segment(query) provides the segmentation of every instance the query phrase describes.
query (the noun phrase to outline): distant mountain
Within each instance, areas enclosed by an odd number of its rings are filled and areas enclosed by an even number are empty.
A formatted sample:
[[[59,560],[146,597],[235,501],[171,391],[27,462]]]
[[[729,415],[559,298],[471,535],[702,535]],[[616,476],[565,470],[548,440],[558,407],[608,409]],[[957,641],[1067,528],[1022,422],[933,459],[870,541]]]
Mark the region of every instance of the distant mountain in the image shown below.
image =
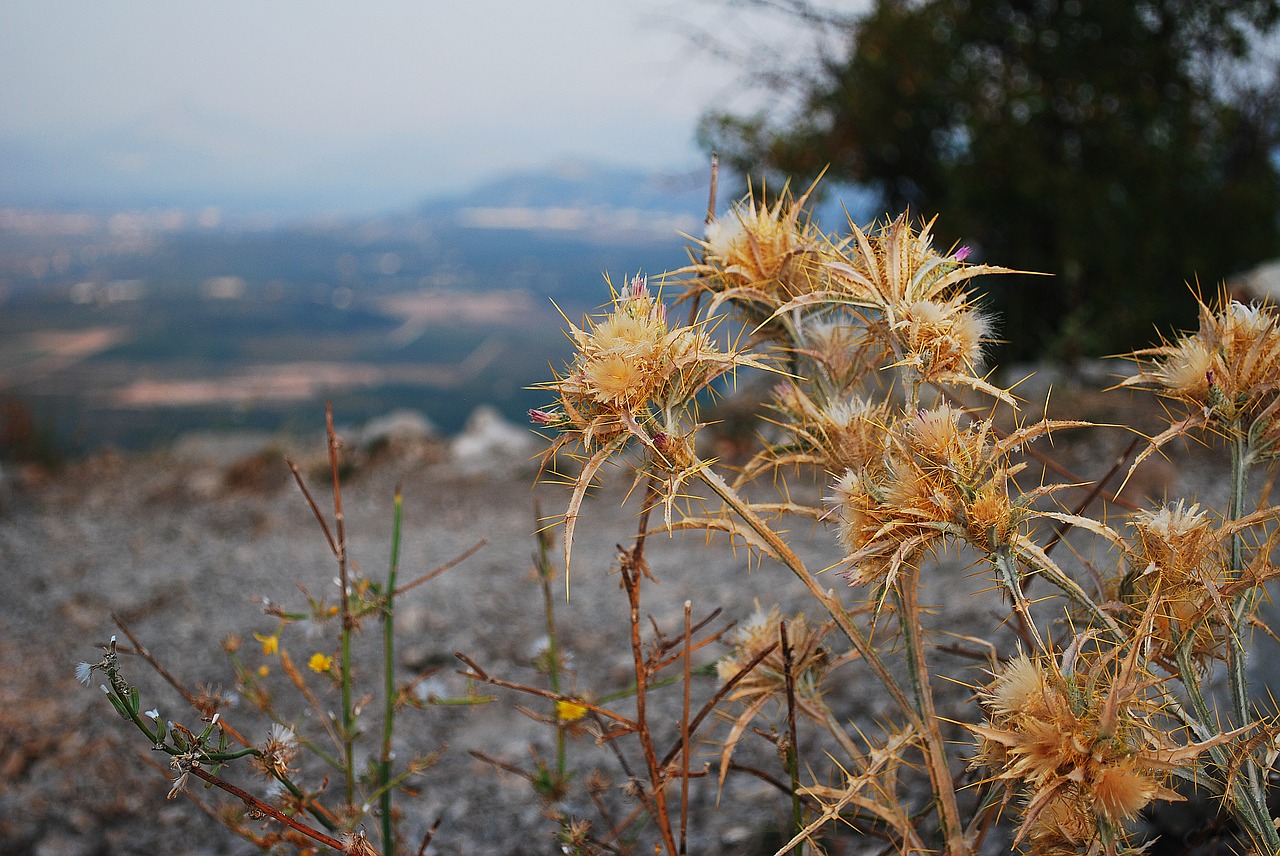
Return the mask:
[[[419,212],[425,216],[436,216],[449,211],[470,207],[578,208],[604,207],[684,214],[699,219],[704,216],[707,202],[709,173],[661,174],[626,168],[584,163],[561,163],[545,170],[513,173],[497,177],[463,193],[439,197],[423,203]]]

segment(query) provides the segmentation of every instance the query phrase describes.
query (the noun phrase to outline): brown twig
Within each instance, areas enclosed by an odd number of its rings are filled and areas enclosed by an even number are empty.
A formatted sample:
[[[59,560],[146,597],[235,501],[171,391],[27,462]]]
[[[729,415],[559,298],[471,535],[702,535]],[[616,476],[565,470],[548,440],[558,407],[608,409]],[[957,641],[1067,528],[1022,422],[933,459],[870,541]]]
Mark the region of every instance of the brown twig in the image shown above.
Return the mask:
[[[475,544],[452,559],[403,586],[399,587],[388,595],[388,599],[396,598],[404,593],[437,577],[460,564],[489,544],[487,539],[482,539]]]
[[[650,779],[649,798],[652,802],[652,812],[668,852],[674,856],[677,852],[666,805],[664,768],[659,766],[647,722],[647,687],[649,672],[646,665],[640,630],[640,591],[643,559],[639,554],[642,547],[644,531],[642,527],[635,549],[624,551],[620,565],[622,580],[629,602],[629,621],[634,674],[636,678],[636,721],[637,731]]]
[[[337,558],[338,552],[338,547],[326,520],[317,503],[307,487],[300,471],[296,464],[286,456],[285,461],[291,471],[298,486],[320,526],[333,555]]]
[[[682,764],[680,833],[679,852],[683,856],[687,851],[688,796],[689,780],[689,752],[687,748],[690,744],[689,717],[691,702],[691,662],[692,648],[691,601],[686,600],[684,604],[684,634],[683,693],[681,723],[681,746],[686,747],[681,753]]]
[[[527,685],[507,681],[489,674],[471,659],[459,652],[455,652],[455,656],[471,670],[458,672],[465,677],[489,684],[543,697],[557,702],[562,701],[582,706],[590,711],[620,724],[630,731],[637,730],[636,723],[622,715],[584,699],[574,697]]]
[[[424,835],[423,839],[417,852],[417,856],[425,856],[426,851],[442,823],[443,817],[439,816],[434,822]]]
[[[271,818],[316,841],[343,853],[347,852],[347,847],[340,841],[285,814],[273,806],[217,776],[198,767],[191,767],[189,773],[229,793],[243,801],[251,811]]]
[[[761,662],[777,648],[776,642],[761,651],[728,680],[721,687],[699,711],[690,723],[689,730],[690,734],[694,733],[703,721],[715,708],[720,701]],[[666,768],[671,764],[678,753],[683,750],[684,744],[683,739],[671,748],[661,762],[661,767]]]
[[[778,626],[779,634],[779,643],[783,660],[788,729],[788,744],[784,758],[791,781],[790,789],[792,801],[794,832],[798,832],[804,828],[801,805],[799,797],[799,780],[798,745],[796,719],[796,702],[792,658],[792,651],[787,635],[787,626],[785,621],[780,621]],[[803,841],[797,845],[796,853],[803,854]]]

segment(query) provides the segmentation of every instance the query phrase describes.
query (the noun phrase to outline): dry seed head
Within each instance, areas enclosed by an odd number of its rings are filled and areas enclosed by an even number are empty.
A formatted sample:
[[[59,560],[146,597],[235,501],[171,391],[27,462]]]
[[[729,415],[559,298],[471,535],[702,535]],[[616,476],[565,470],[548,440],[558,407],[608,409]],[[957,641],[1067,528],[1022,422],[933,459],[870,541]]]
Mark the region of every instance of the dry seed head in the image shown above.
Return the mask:
[[[1098,650],[1078,655],[1070,672],[1064,672],[1051,658],[1019,656],[1010,662],[979,695],[988,713],[987,724],[968,726],[979,739],[974,765],[990,766],[994,778],[1024,791],[1027,807],[1039,806],[1020,835],[1030,835],[1038,847],[1096,840],[1102,829],[1118,831],[1153,799],[1177,799],[1165,785],[1172,759],[1190,764],[1208,745],[1178,746],[1169,732],[1150,723],[1160,712],[1159,698],[1149,697],[1142,689],[1149,677],[1130,651],[1124,669],[1118,668],[1114,656]]]
[[[290,771],[290,765],[297,755],[299,746],[294,729],[276,722],[271,728],[268,739],[261,748],[261,754],[253,759],[264,775],[284,778]]]
[[[643,354],[611,351],[602,353],[584,362],[582,370],[582,385],[599,403],[625,410],[635,410],[651,397],[653,390],[653,373]]]
[[[831,263],[828,273],[836,286],[853,299],[885,310],[891,321],[903,316],[908,308],[919,302],[951,303],[953,312],[965,307],[964,288],[969,279],[984,273],[1007,273],[1011,270],[985,265],[966,265],[959,254],[945,255],[938,253],[932,246],[932,220],[916,230],[907,211],[892,221],[863,229],[851,224],[853,239],[841,244],[841,258]]]
[[[1005,485],[993,480],[983,484],[972,497],[965,508],[965,521],[970,542],[990,551],[1010,542],[1015,535],[1018,526],[1027,514],[1015,505]]]
[[[860,469],[883,457],[886,439],[884,426],[889,420],[890,406],[888,402],[872,402],[857,396],[851,396],[832,403],[821,410],[823,423],[818,426],[822,441],[820,447],[825,454],[828,472],[840,472],[847,469]]]
[[[1218,613],[1218,588],[1228,580],[1230,563],[1229,553],[1223,543],[1224,532],[1216,527],[1209,514],[1194,504],[1188,507],[1181,501],[1154,509],[1135,512],[1130,521],[1132,532],[1126,551],[1129,571],[1120,594],[1135,610],[1145,611],[1153,597],[1159,598],[1150,632],[1157,656],[1172,658],[1187,632],[1195,632],[1192,653],[1199,658],[1213,657],[1225,641],[1227,632]]]
[[[984,703],[997,716],[1011,717],[1020,714],[1035,716],[1048,716],[1050,701],[1055,698],[1054,692],[1046,685],[1043,672],[1023,653],[1007,663],[1003,671],[996,676],[992,684],[983,694]]]
[[[807,195],[797,201],[785,192],[771,207],[750,194],[736,205],[730,215],[712,221],[707,227],[705,240],[701,242],[705,258],[702,287],[712,291],[749,289],[777,306],[795,297],[816,290],[820,281],[821,263],[827,259],[827,240],[806,220],[803,208]]]
[[[963,301],[942,301],[924,300],[915,302],[904,310],[896,329],[904,354],[899,364],[913,366],[925,381],[944,380],[957,375],[975,376],[983,363],[983,348],[991,333],[991,324],[986,316]]]
[[[1034,846],[1033,852],[1041,856],[1077,856],[1080,852],[1080,847],[1096,835],[1096,822],[1086,800],[1081,798],[1077,788],[1066,787],[1049,801],[1032,822],[1028,835]]]
[[[1135,757],[1127,757],[1110,766],[1103,767],[1089,783],[1100,815],[1113,822],[1119,822],[1135,818],[1139,811],[1164,791],[1150,773],[1141,769]]]
[[[815,464],[830,473],[842,473],[848,470],[861,470],[878,462],[883,455],[886,439],[885,427],[891,420],[891,407],[888,402],[874,402],[857,395],[851,395],[820,405],[816,403],[796,385],[786,382],[774,388],[772,407],[779,415],[778,424],[791,435],[795,453],[779,455],[770,450],[765,455],[774,457],[777,466],[793,463]]]
[[[1009,543],[1030,512],[1009,495],[1010,475],[1017,470],[1007,462],[1008,450],[993,443],[990,422],[978,421],[962,427],[962,412],[947,405],[901,418],[885,429],[884,458],[847,471],[836,484],[831,498],[840,539],[848,551],[844,560],[851,568],[846,574],[853,584],[892,584],[901,566],[912,566],[921,555],[948,538],[963,538],[988,553]]]
[[[643,277],[638,277],[614,296],[612,310],[602,318],[588,321],[585,328],[571,327],[570,333],[578,352],[564,376],[542,387],[556,391],[561,409],[530,411],[534,422],[581,439],[585,447],[598,447],[646,422],[655,408],[666,411],[685,406],[709,381],[742,365],[762,365],[746,355],[721,352],[702,327],[669,327],[664,306],[648,289]]]
[[[1140,373],[1126,379],[1121,385],[1148,387],[1224,423],[1231,423],[1238,419],[1252,419],[1274,400],[1280,381],[1280,319],[1270,307],[1245,305],[1229,299],[1223,290],[1212,309],[1198,298],[1200,329],[1173,342],[1130,355],[1145,365]]]
[[[1142,568],[1144,574],[1157,573],[1165,586],[1180,585],[1195,579],[1208,563],[1216,563],[1220,558],[1220,543],[1209,515],[1196,504],[1187,507],[1182,499],[1174,504],[1165,504],[1156,509],[1135,511],[1130,521],[1135,536],[1132,548],[1133,563]]]
[[[963,454],[970,443],[959,423],[964,413],[949,404],[945,403],[935,408],[917,411],[914,418],[905,423],[905,435],[912,450],[931,461],[940,462],[953,462]]]
[[[786,693],[786,666],[780,643],[779,625],[784,621],[777,606],[765,612],[758,607],[751,617],[737,628],[731,638],[734,650],[716,663],[717,674],[721,681],[727,681],[736,675],[750,662],[770,647],[775,648],[735,685],[728,698],[732,700]],[[786,621],[788,643],[791,650],[791,677],[797,696],[801,701],[816,700],[821,694],[821,683],[828,666],[827,651],[819,644],[827,628],[810,628],[804,615],[798,614]]]
[[[978,377],[983,347],[991,334],[990,318],[976,309],[969,287],[973,278],[984,273],[1013,273],[1010,269],[986,265],[965,265],[965,254],[942,255],[932,248],[932,221],[916,231],[907,212],[883,226],[872,225],[865,230],[851,224],[853,236],[836,248],[840,257],[828,265],[829,290],[840,299],[874,311],[868,314],[868,337],[881,343],[879,347],[893,354],[896,364],[913,368],[924,382],[960,383],[1011,401],[1006,391],[995,388]]]
[[[880,368],[882,354],[874,352],[874,342],[868,338],[865,325],[856,325],[846,320],[821,320],[807,322],[804,329],[805,349],[821,366],[836,389],[846,390],[852,388],[865,375]]]

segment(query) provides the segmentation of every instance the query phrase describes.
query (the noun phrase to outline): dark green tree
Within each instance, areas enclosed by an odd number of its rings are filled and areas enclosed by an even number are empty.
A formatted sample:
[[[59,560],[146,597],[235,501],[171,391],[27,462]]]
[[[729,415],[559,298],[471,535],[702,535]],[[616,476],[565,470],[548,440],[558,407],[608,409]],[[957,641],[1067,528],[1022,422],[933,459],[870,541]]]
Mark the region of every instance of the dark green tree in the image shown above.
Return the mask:
[[[1193,302],[1185,283],[1199,281],[1207,288],[1260,261],[1280,255],[1280,180],[1275,153],[1280,137],[1280,106],[1274,72],[1260,57],[1260,46],[1274,44],[1280,13],[1278,0],[878,0],[868,12],[843,22],[838,51],[770,72],[767,85],[799,92],[788,111],[743,116],[714,111],[703,117],[701,142],[746,175],[807,181],[829,166],[826,182],[847,180],[877,190],[887,214],[909,206],[917,216],[939,215],[938,235],[973,244],[982,260],[1053,274],[1054,278],[1006,277],[987,285],[1009,344],[1000,359],[1109,353],[1147,344],[1155,327],[1166,332],[1194,321]],[[789,12],[816,11],[799,0],[785,0]]]

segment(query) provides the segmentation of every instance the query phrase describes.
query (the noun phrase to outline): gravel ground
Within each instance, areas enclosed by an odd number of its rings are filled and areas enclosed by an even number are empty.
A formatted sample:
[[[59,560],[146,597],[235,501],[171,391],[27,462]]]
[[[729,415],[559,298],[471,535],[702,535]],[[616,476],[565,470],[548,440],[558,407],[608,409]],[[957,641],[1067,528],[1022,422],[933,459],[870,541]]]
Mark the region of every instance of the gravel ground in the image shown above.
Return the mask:
[[[220,644],[230,633],[242,635],[246,662],[262,660],[251,633],[271,634],[276,625],[255,599],[266,597],[289,608],[306,604],[297,586],[333,597],[336,569],[315,519],[280,461],[280,449],[261,450],[261,438],[194,440],[162,455],[97,455],[49,477],[10,472],[0,495],[0,570],[7,592],[0,611],[0,853],[45,856],[127,854],[250,854],[258,851],[184,799],[165,801],[170,779],[152,767],[146,742],[115,715],[97,688],[78,685],[73,674],[77,661],[96,661],[119,615],[183,684],[234,689],[234,674]],[[531,662],[545,633],[541,593],[532,570],[536,501],[548,515],[563,509],[567,491],[554,485],[532,489],[533,471],[522,457],[463,467],[436,445],[360,460],[343,491],[350,555],[372,579],[384,575],[390,553],[392,492],[402,485],[405,528],[400,579],[428,571],[486,539],[476,555],[400,600],[399,681],[439,667],[423,686],[450,697],[467,693],[454,652],[464,652],[497,676],[540,684]],[[396,749],[400,756],[439,751],[439,763],[413,783],[420,796],[402,800],[405,839],[416,842],[438,818],[433,853],[557,853],[554,828],[526,780],[476,759],[471,750],[528,769],[532,751],[545,760],[554,754],[553,730],[516,711],[517,704],[544,712],[546,702],[496,689],[497,702],[471,707],[431,706],[403,714]],[[613,568],[616,548],[635,532],[635,500],[623,505],[630,483],[616,474],[585,504],[574,558],[572,600],[557,600],[559,636],[576,669],[576,690],[600,694],[629,684],[628,609]],[[714,628],[748,617],[756,603],[793,610],[806,604],[801,587],[784,569],[726,548],[706,549],[702,536],[652,537],[648,552],[657,583],[646,584],[643,609],[668,636],[677,635],[687,599],[696,618],[722,607]],[[776,790],[756,777],[731,776],[717,804],[713,768],[728,723],[721,718],[705,725],[700,756],[713,774],[693,786],[689,853],[764,853],[788,807]],[[938,607],[937,627],[976,636],[1001,623],[1000,599],[953,560],[926,598]],[[857,667],[845,667],[831,683],[828,701],[839,716],[873,724],[892,712],[887,701]],[[124,656],[125,675],[141,688],[144,707],[193,724],[180,699],[139,658]],[[624,775],[612,752],[585,735],[572,740],[569,757],[581,774],[598,767],[615,783],[607,798],[625,814]],[[328,502],[321,440],[293,448],[323,508]],[[795,532],[804,559],[820,569],[840,555],[827,533]],[[670,740],[679,710],[678,692],[654,693],[654,715]],[[290,628],[282,641],[298,661],[332,642]],[[962,658],[938,655],[939,669],[959,681],[982,681],[981,668]],[[267,725],[243,700],[226,715],[242,731],[265,738]],[[741,760],[781,774],[764,740],[744,741]],[[1214,490],[1212,472],[1182,469],[1170,478]],[[1111,451],[1086,446],[1063,453],[1100,465]],[[820,734],[802,731],[801,740],[821,760]],[[250,788],[262,785],[246,769],[226,775]],[[875,852],[850,837],[833,852]],[[617,746],[639,770],[636,746],[620,739]],[[726,648],[712,644],[697,662],[707,665]],[[370,628],[359,642],[372,653],[379,633]],[[569,807],[591,817],[591,806],[575,795]],[[706,697],[712,681],[698,678],[696,691]],[[316,726],[299,710],[300,729]],[[373,668],[360,677],[375,685]]]

